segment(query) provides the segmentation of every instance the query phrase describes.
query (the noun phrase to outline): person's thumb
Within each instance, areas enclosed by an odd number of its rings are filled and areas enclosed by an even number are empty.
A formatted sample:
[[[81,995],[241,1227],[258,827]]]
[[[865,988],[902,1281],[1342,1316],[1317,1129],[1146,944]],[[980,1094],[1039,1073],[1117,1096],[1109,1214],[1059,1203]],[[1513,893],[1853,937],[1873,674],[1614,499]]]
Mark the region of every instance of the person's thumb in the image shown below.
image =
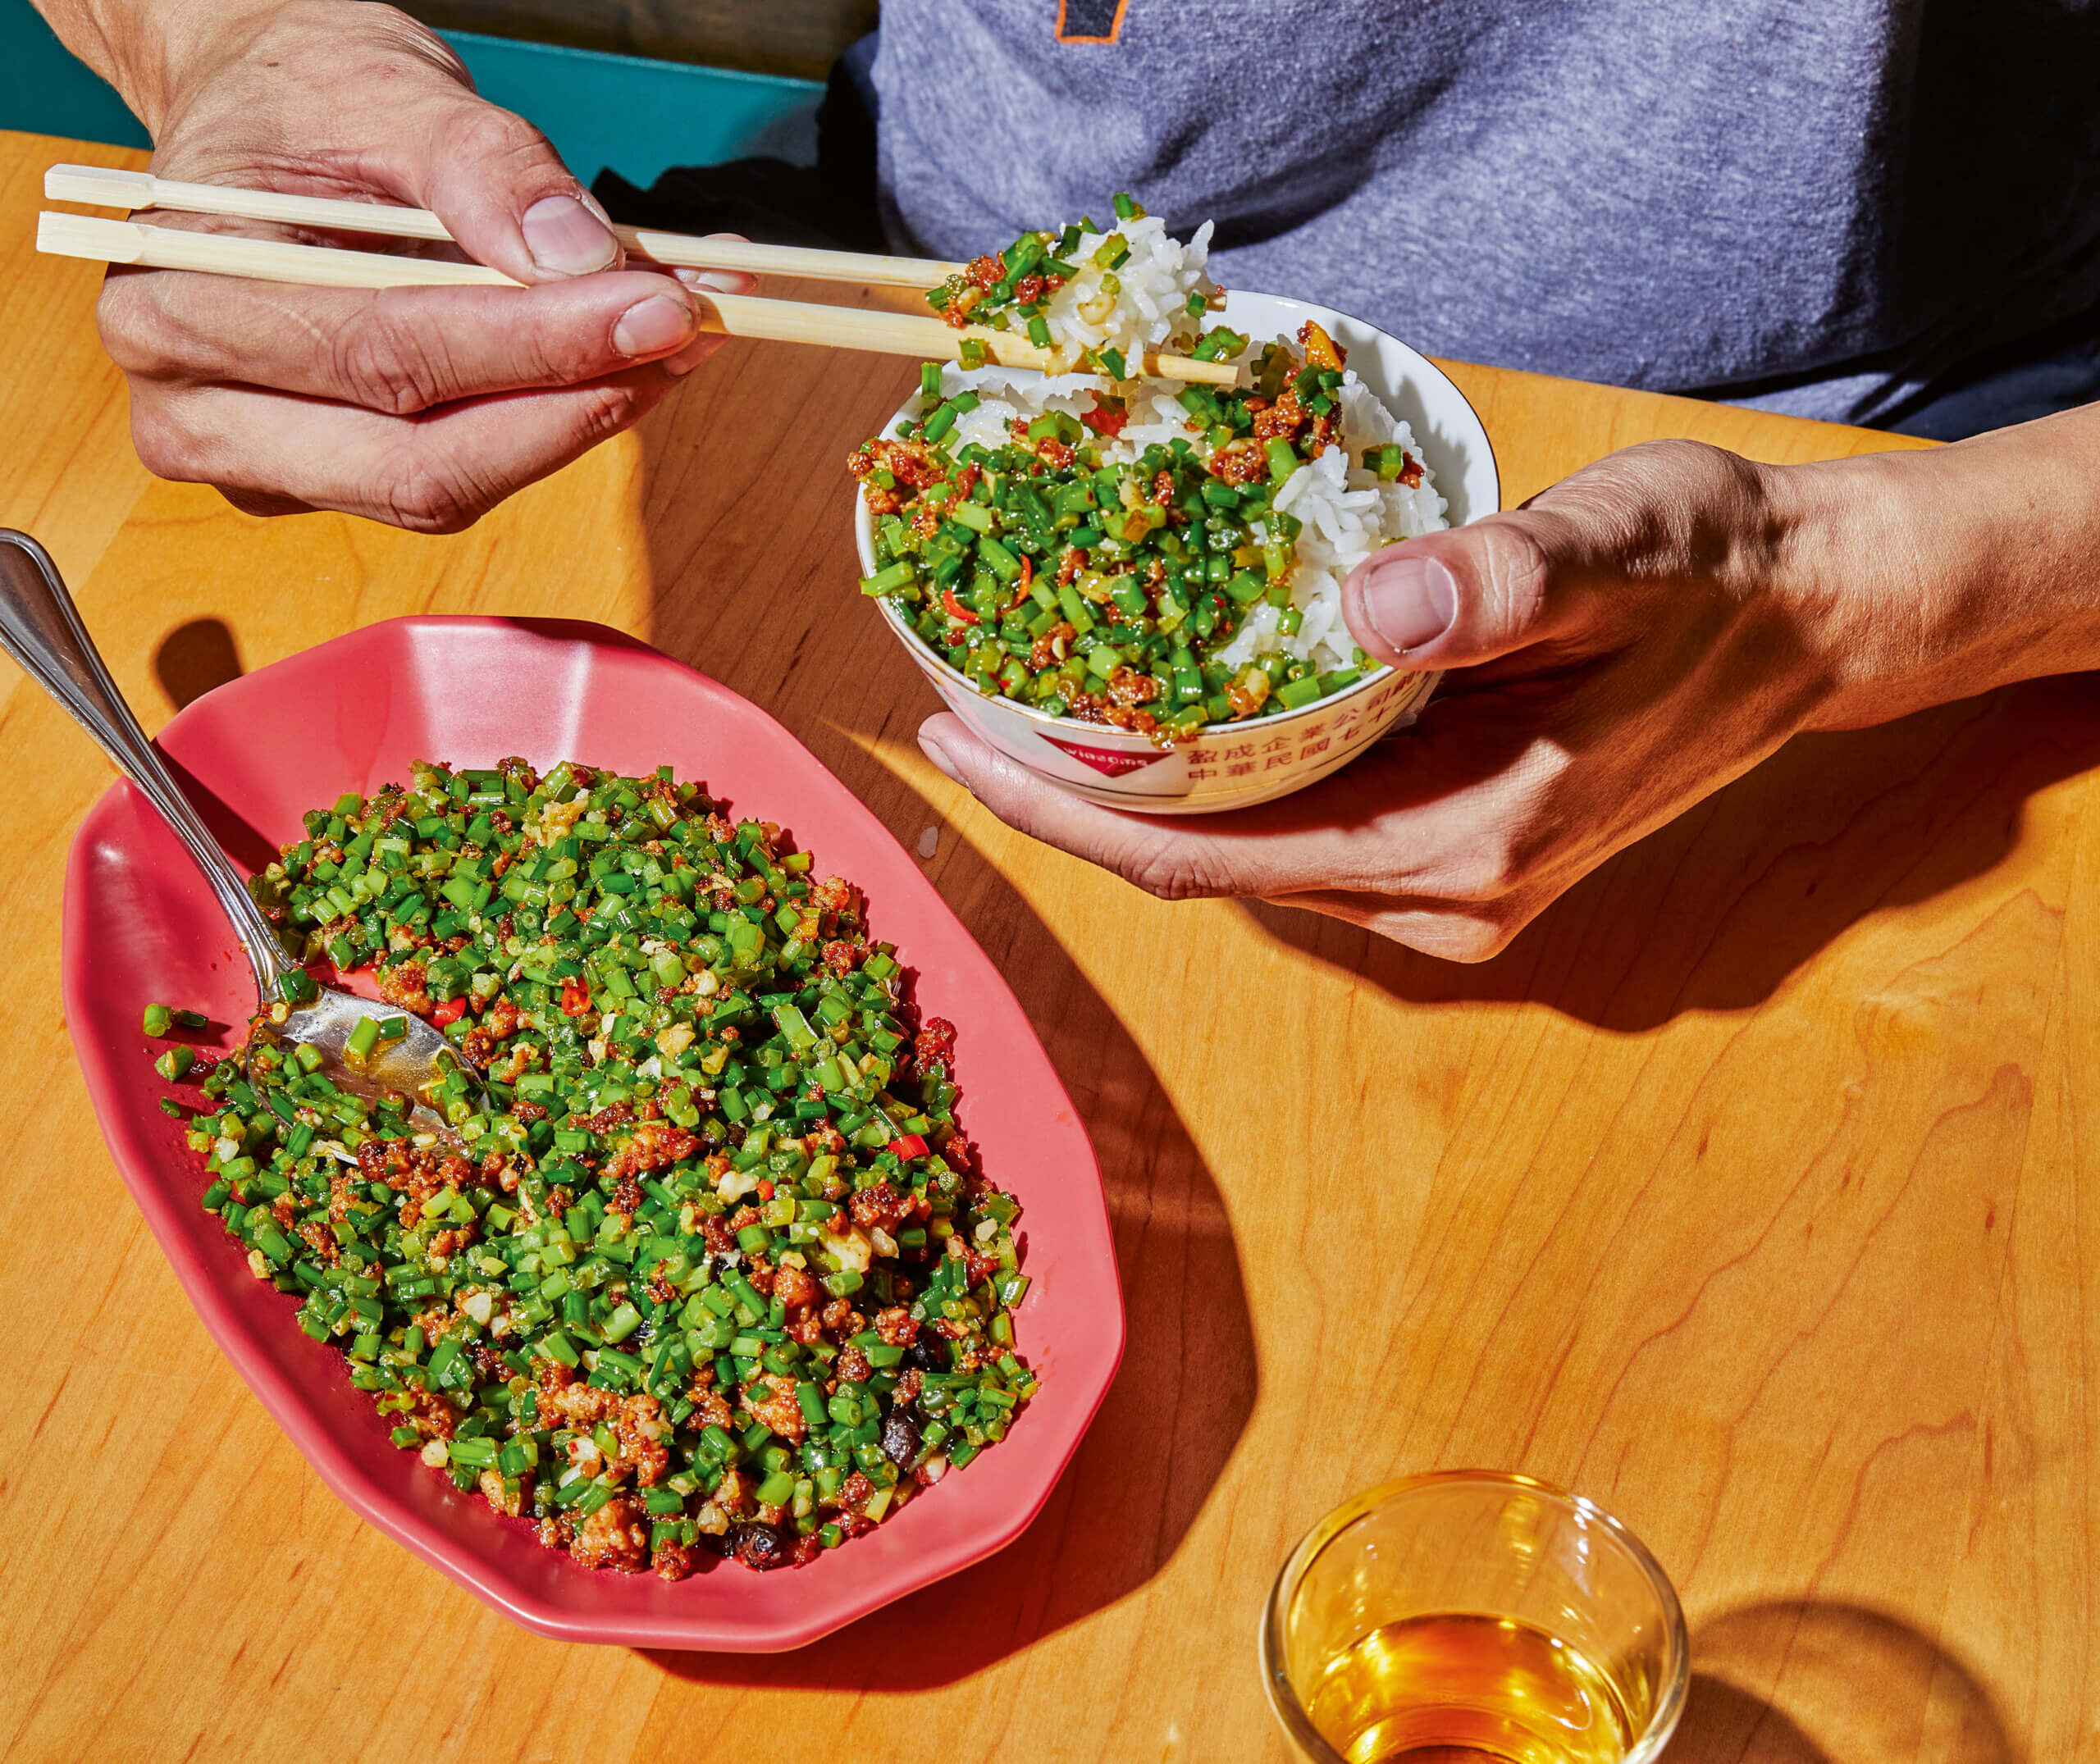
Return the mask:
[[[523,119],[463,91],[434,106],[420,167],[410,170],[420,202],[436,213],[468,255],[523,282],[536,283],[612,268],[622,261],[621,248],[605,217],[542,134]]]
[[[1573,536],[1559,520],[1529,512],[1502,515],[1388,548],[1358,567],[1344,583],[1343,618],[1360,646],[1376,660],[1398,668],[1421,671],[1475,665],[1537,644],[1576,637],[1586,618],[1588,597],[1578,589]]]

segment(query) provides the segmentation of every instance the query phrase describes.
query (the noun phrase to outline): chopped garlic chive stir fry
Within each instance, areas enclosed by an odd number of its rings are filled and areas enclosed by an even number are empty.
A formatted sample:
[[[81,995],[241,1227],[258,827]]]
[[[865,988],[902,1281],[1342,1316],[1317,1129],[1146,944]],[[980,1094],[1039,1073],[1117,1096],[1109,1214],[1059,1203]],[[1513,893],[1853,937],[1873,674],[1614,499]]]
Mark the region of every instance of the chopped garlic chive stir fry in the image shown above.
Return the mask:
[[[298,1325],[340,1349],[404,1447],[586,1565],[683,1576],[705,1548],[762,1568],[802,1561],[865,1530],[1003,1435],[1037,1381],[1015,1354],[1012,1310],[1028,1288],[1015,1251],[1015,1201],[982,1178],[956,1122],[952,1027],[935,1018],[913,1032],[892,948],[869,941],[859,896],[759,822],[733,823],[668,768],[630,778],[565,762],[542,777],[514,759],[485,771],[418,763],[410,788],[343,796],[253,885],[265,909],[340,970],[376,964],[381,996],[439,1025],[487,1086],[483,1107],[457,1073],[431,1098],[454,1127],[445,1137],[410,1131],[400,1103],[370,1104],[329,1084],[312,1050],[279,1042],[265,1013],[240,1052],[208,1068],[177,1042],[156,1064],[170,1083],[202,1081],[188,1141],[210,1164],[203,1203],[248,1251],[252,1270],[299,1301]],[[147,1008],[149,1036],[197,1026],[193,1014]]]

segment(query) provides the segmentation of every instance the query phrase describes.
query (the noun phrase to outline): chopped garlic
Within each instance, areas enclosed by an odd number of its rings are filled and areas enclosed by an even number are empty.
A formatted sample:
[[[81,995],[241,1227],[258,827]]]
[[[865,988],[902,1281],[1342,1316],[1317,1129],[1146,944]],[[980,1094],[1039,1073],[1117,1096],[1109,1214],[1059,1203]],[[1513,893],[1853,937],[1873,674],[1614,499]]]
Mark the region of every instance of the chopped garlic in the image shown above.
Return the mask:
[[[725,1172],[716,1180],[715,1191],[719,1198],[727,1202],[737,1201],[756,1191],[764,1176],[755,1168],[752,1171],[741,1172],[732,1169]]]
[[[567,805],[549,800],[543,802],[536,814],[528,818],[522,831],[527,839],[544,847],[552,847],[570,836],[578,820],[581,818],[589,806],[588,794],[579,791]]]
[[[836,1258],[842,1268],[865,1274],[871,1265],[873,1247],[867,1235],[856,1224],[844,1235],[834,1234],[830,1228],[830,1220],[825,1220],[822,1226],[824,1249]]]

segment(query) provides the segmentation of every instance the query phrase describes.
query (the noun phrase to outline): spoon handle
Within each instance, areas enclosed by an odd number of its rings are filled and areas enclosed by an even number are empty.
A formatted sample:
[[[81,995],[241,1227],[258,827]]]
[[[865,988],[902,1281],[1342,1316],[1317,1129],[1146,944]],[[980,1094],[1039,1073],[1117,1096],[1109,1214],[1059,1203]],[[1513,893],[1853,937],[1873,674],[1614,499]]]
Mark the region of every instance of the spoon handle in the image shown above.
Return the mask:
[[[189,804],[110,677],[50,557],[34,540],[21,532],[0,527],[0,646],[52,694],[141,791],[188,848],[231,923],[266,999],[275,999],[279,976],[294,968],[243,881]]]

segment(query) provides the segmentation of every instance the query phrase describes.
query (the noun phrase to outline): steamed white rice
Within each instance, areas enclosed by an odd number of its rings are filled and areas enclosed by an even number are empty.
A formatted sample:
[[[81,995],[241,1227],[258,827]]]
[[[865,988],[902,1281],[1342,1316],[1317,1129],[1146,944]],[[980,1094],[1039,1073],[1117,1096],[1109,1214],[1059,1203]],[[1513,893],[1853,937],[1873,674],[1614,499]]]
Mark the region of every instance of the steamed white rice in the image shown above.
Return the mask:
[[[1294,472],[1277,492],[1273,506],[1303,523],[1295,544],[1291,599],[1304,616],[1295,636],[1280,631],[1281,609],[1260,601],[1217,659],[1236,668],[1279,650],[1322,672],[1352,666],[1356,645],[1340,616],[1340,584],[1357,564],[1387,545],[1446,527],[1445,504],[1408,425],[1388,411],[1353,370],[1347,370],[1341,386],[1342,445],[1330,446]],[[1083,375],[1048,378],[992,367],[969,371],[951,365],[943,370],[942,398],[974,389],[981,402],[957,421],[950,439],[956,446],[974,442],[988,449],[1008,444],[1011,424],[1056,409],[1075,417],[1092,408],[1100,380]],[[1177,436],[1205,445],[1189,432],[1188,414],[1175,399],[1173,388],[1155,381],[1118,385],[1129,399],[1130,420],[1117,439],[1089,437],[1107,463],[1134,463],[1150,444],[1166,444]],[[1360,463],[1365,449],[1396,443],[1423,466],[1420,484],[1382,483]],[[1267,536],[1258,522],[1253,530],[1258,543]]]
[[[1188,311],[1190,295],[1200,294],[1213,303],[1221,292],[1205,271],[1212,223],[1204,221],[1185,244],[1172,239],[1158,217],[1116,221],[1111,235],[1085,230],[1071,258],[1080,274],[1054,293],[1043,308],[1055,346],[1072,362],[1084,350],[1110,347],[1121,353],[1134,372],[1146,351],[1184,352],[1199,340],[1203,320]],[[1116,270],[1109,272],[1094,261],[1094,254],[1113,235],[1126,240],[1130,253]],[[1103,287],[1104,277],[1114,276],[1114,294]]]

